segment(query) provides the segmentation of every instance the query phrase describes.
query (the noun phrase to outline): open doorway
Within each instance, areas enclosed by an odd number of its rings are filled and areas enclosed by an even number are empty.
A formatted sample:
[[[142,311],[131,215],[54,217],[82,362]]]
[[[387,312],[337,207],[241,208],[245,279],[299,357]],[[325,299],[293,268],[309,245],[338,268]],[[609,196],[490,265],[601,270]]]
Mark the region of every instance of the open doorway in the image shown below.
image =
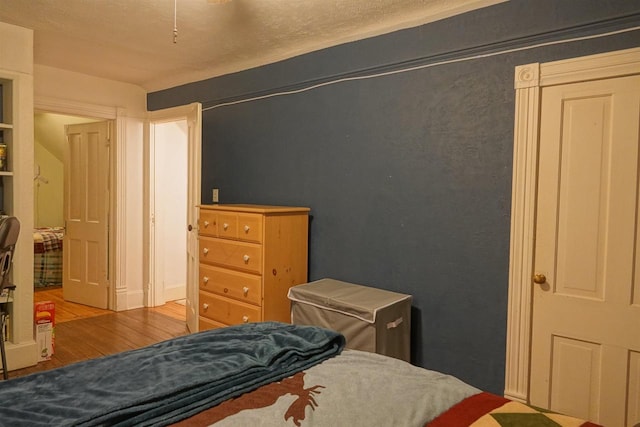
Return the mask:
[[[187,233],[188,223],[187,219],[188,159],[188,126],[186,118],[151,123],[150,135],[151,191],[152,241],[153,265],[151,281],[154,285],[152,306],[159,306],[168,301],[184,301],[186,296],[187,264],[186,254],[187,250]]]
[[[34,116],[34,175],[33,179],[34,191],[34,290],[50,289],[62,286],[62,267],[63,247],[62,242],[64,231],[63,202],[64,188],[64,151],[66,142],[65,125],[91,122],[97,120],[76,116],[71,116],[42,112],[36,112]]]
[[[163,269],[179,266],[182,284],[179,296],[184,295],[187,323],[190,332],[197,331],[198,281],[198,253],[197,230],[198,207],[201,202],[201,119],[202,107],[198,102],[186,105],[150,112],[147,143],[145,147],[145,192],[148,201],[145,213],[149,219],[145,233],[148,240],[146,257],[148,261],[148,270],[144,280],[148,285],[146,295],[146,306],[153,307],[178,298],[176,281],[172,287],[167,281],[167,276]],[[179,219],[177,215],[168,221],[157,217],[168,207],[180,210]],[[165,254],[172,244],[179,241],[181,250],[170,255]],[[178,201],[171,199],[167,190],[169,186],[181,194]]]
[[[70,273],[64,267],[64,260],[69,250],[63,242],[69,232],[65,223],[65,197],[69,197],[68,190],[65,186],[65,176],[74,171],[69,169],[69,144],[67,133],[69,127],[99,122],[103,119],[44,112],[36,112],[34,116],[34,173],[33,177],[34,193],[34,291],[61,288],[66,280],[65,273]],[[76,298],[76,302],[107,309],[107,297],[105,289],[104,303],[97,305],[90,303],[95,298],[89,298],[84,301]],[[108,162],[108,156],[103,156],[102,161]],[[83,205],[86,203],[78,201],[77,205]],[[88,271],[95,270],[88,267]]]

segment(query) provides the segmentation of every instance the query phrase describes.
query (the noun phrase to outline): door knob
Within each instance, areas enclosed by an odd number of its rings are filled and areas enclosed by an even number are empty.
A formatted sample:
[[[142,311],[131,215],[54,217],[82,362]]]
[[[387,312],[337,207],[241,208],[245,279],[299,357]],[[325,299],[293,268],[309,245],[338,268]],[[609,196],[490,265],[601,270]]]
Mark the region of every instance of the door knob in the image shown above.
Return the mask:
[[[546,283],[547,280],[545,275],[541,273],[535,273],[533,277],[533,282],[537,284],[542,284]]]
[[[192,231],[193,228],[191,224],[189,224],[188,227],[188,231]]]

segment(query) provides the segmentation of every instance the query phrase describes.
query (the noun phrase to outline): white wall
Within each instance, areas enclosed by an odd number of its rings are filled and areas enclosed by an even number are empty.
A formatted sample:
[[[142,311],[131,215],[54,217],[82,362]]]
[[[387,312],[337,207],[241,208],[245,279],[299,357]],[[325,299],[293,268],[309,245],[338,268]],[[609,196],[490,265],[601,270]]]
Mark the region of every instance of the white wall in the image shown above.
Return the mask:
[[[155,190],[154,194],[156,242],[156,279],[162,286],[163,301],[185,299],[186,293],[187,212],[187,155],[188,131],[186,119],[180,121],[155,124],[154,152]]]
[[[64,227],[63,210],[63,172],[64,174],[63,162],[56,157],[43,145],[39,143],[36,136],[34,147],[35,166],[34,171],[34,227]]]
[[[111,144],[111,155],[116,162],[112,192],[118,193],[117,212],[111,212],[112,223],[116,227],[113,231],[117,239],[116,247],[111,249],[111,253],[115,254],[115,268],[110,280],[116,291],[116,297],[111,306],[117,310],[123,310],[144,306],[143,267],[143,193],[142,160],[144,136],[143,132],[146,115],[146,92],[140,87],[133,85],[40,65],[34,65],[34,89],[36,109],[59,113],[108,118],[109,112],[117,113],[115,136],[115,144]]]
[[[35,113],[34,119],[34,227],[64,227],[63,209],[64,186],[64,151],[66,144],[65,126],[69,124],[86,123],[96,121],[96,119],[47,113]],[[41,179],[35,178],[39,170]]]
[[[127,110],[128,117],[144,117],[146,110],[146,92],[141,87],[134,85],[55,68],[42,65],[34,64],[35,83],[35,98],[48,97],[101,106],[121,107]]]

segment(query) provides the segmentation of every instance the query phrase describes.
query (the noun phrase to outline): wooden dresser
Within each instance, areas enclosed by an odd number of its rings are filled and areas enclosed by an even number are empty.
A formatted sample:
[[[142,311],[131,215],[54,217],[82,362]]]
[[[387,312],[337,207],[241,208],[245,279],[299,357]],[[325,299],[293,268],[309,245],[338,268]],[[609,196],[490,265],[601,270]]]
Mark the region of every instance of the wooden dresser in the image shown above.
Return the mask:
[[[199,330],[211,329],[241,323],[272,320],[290,322],[290,303],[287,297],[288,288],[307,282],[308,242],[308,222],[309,208],[254,205],[200,205],[199,222]]]

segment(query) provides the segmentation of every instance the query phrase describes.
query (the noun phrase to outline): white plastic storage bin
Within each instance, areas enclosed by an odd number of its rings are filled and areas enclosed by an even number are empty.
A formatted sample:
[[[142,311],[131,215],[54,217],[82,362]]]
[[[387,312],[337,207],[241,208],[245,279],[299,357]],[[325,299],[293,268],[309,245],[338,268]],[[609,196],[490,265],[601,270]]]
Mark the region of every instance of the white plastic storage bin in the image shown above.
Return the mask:
[[[328,279],[322,279],[313,282],[289,288],[288,296],[291,301],[291,318],[293,324],[304,325],[316,325],[341,332],[346,337],[346,348],[361,350],[382,354],[410,362],[410,333],[411,295],[402,294],[370,287]]]

